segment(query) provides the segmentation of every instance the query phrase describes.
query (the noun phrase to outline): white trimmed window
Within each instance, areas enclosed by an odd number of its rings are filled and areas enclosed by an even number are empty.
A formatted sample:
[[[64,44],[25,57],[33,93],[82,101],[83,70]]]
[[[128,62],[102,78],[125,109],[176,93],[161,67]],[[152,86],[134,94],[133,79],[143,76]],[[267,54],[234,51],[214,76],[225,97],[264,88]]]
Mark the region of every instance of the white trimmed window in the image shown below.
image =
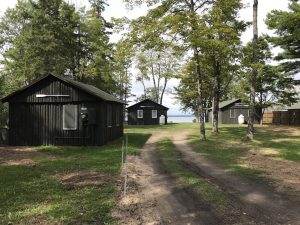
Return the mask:
[[[77,130],[78,126],[78,106],[76,105],[63,105],[63,130]]]
[[[152,118],[157,118],[157,110],[152,110]]]
[[[137,110],[137,118],[143,118],[143,110]]]
[[[236,109],[230,109],[230,118],[236,118]]]

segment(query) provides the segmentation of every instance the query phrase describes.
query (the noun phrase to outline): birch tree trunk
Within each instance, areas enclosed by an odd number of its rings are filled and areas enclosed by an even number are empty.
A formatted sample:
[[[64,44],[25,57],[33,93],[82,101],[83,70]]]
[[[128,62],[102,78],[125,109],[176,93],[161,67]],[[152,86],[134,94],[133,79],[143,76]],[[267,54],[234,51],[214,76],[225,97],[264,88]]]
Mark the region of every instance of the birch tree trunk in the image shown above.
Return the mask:
[[[213,103],[212,112],[213,116],[212,121],[212,133],[217,134],[219,133],[219,128],[218,124],[219,120],[219,108],[221,83],[221,67],[219,62],[214,59],[214,72],[215,78],[213,94]]]
[[[254,131],[255,111],[255,102],[256,88],[257,74],[257,70],[256,65],[258,60],[257,57],[257,51],[258,45],[257,47],[258,37],[257,17],[258,9],[258,0],[254,0],[253,7],[253,50],[252,55],[253,53],[252,70],[251,84],[250,95],[250,113],[248,123],[247,133],[246,138],[249,140],[253,140],[254,135]]]

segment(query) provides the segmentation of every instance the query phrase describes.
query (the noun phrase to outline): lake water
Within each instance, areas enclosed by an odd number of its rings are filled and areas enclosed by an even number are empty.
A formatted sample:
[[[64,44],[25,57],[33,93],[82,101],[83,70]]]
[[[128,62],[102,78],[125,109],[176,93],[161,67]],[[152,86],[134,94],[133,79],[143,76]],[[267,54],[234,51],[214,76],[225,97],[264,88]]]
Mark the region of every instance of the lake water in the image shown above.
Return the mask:
[[[190,115],[185,116],[179,115],[180,116],[175,116],[169,115],[168,118],[168,123],[193,123],[193,120],[197,118],[194,116],[188,116]]]

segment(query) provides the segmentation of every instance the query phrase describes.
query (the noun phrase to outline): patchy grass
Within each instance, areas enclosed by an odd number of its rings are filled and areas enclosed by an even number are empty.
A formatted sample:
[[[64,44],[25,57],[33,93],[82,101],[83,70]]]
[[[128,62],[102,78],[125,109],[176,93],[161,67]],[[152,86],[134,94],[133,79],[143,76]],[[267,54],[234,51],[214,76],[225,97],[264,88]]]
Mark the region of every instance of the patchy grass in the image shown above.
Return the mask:
[[[229,168],[241,174],[262,179],[266,179],[262,171],[251,168],[242,167],[240,163],[240,159],[248,155],[254,155],[259,154],[278,160],[289,160],[297,162],[300,162],[300,154],[299,150],[300,146],[300,136],[294,133],[292,134],[285,132],[277,132],[271,128],[261,127],[256,127],[257,131],[255,134],[255,140],[251,142],[244,142],[243,139],[246,133],[246,126],[221,125],[219,135],[213,135],[209,132],[207,132],[208,141],[200,141],[198,137],[198,133],[194,132],[189,138],[194,149],[204,154],[209,158],[214,160],[228,168]],[[270,183],[270,180],[264,180]]]
[[[165,131],[165,132],[172,131],[178,131],[184,129],[195,129],[199,126],[198,125],[197,123],[171,123],[173,124],[161,125],[143,125],[145,126],[137,125],[126,125],[125,127],[127,131],[127,132],[132,133],[141,133],[139,132],[146,133],[160,132]]]
[[[11,222],[15,224],[111,224],[115,222],[110,213],[112,208],[115,204],[117,193],[116,188],[121,162],[121,140],[113,144],[102,147],[58,147],[54,146],[40,147],[35,148],[35,151],[45,153],[54,157],[48,158],[38,157],[32,159],[36,162],[33,166],[19,165],[8,165],[0,164],[0,224],[7,224]],[[134,134],[128,134],[129,144],[129,154],[133,154],[138,152],[149,137],[149,135],[136,133]],[[66,185],[57,178],[61,174],[67,175],[67,174],[90,173],[94,176],[85,176],[79,180],[86,185]],[[94,174],[100,177],[110,177],[98,186],[86,179],[95,178]]]
[[[207,180],[200,177],[196,174],[188,169],[181,163],[179,159],[174,145],[170,139],[163,139],[159,144],[159,154],[162,160],[164,166],[169,173],[176,178],[179,183],[184,186],[190,188],[196,192],[202,200],[206,201],[207,203],[212,204],[217,208],[222,211],[226,209],[229,202],[229,199],[227,195],[215,185],[211,183]]]

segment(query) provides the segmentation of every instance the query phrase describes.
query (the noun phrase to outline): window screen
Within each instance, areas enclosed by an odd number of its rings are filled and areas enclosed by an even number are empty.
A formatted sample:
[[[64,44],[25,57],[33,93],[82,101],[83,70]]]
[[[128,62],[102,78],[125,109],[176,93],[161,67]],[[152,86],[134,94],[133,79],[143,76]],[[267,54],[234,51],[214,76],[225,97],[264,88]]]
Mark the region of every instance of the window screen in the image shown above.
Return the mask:
[[[236,109],[230,109],[230,118],[236,118]]]
[[[137,110],[137,118],[143,118],[143,110]]]
[[[76,105],[63,105],[63,129],[66,130],[76,130],[77,128],[77,118],[78,106]]]
[[[152,118],[157,118],[157,110],[152,110]]]

